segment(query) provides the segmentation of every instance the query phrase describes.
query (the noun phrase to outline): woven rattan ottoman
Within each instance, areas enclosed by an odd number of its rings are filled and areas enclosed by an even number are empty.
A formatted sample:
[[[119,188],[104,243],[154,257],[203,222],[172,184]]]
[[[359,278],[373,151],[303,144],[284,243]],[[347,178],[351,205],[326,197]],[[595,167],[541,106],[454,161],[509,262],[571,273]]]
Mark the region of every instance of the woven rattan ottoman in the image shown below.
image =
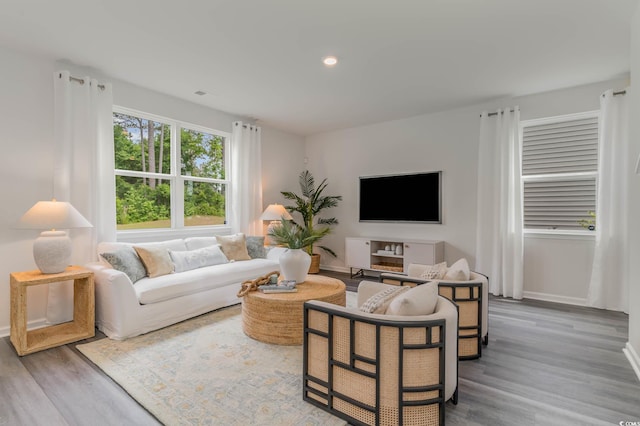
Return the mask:
[[[267,343],[286,345],[301,345],[303,341],[303,306],[305,301],[312,300],[319,300],[343,306],[346,304],[346,286],[341,280],[319,275],[308,275],[305,281],[295,286],[299,290],[294,293],[263,293],[259,291],[251,291],[242,298],[242,324],[244,333],[254,339]]]

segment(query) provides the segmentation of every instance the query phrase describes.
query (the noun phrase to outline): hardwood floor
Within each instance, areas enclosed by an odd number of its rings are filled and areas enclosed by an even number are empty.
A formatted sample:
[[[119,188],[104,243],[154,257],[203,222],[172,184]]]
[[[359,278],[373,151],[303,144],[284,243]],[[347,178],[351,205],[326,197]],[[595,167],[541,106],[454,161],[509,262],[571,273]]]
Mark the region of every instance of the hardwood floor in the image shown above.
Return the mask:
[[[491,297],[489,304],[489,343],[478,360],[459,362],[459,404],[446,403],[446,425],[616,425],[622,422],[640,422],[640,383],[622,352],[628,334],[628,316],[621,313],[528,300],[520,301]],[[0,340],[0,425],[156,425],[160,423],[113,381],[75,349],[75,343],[21,357],[17,356],[7,337]],[[321,274],[342,278],[350,289],[356,288],[360,279],[350,279],[349,275],[322,270]],[[105,337],[99,332],[95,339]]]

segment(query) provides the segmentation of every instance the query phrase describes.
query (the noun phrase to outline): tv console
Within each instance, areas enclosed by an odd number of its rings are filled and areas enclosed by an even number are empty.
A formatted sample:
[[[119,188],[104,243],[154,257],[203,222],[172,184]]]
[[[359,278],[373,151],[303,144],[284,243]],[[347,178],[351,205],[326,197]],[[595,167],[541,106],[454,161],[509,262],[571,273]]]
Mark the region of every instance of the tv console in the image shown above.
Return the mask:
[[[444,261],[444,241],[401,239],[355,237],[348,237],[345,242],[346,264],[350,269],[351,278],[367,276],[364,271],[407,273],[409,263],[436,264]]]

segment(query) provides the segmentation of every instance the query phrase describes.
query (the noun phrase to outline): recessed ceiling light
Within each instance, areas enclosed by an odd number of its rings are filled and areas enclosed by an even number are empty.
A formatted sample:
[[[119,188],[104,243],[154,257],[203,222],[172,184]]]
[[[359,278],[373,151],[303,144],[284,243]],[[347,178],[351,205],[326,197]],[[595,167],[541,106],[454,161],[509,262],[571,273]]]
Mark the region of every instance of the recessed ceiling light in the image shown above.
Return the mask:
[[[193,93],[199,96],[202,96],[206,94],[206,92],[199,90],[195,92]]]
[[[326,56],[328,57],[324,57],[322,61],[323,61],[324,65],[328,67],[332,67],[336,65],[338,61],[336,57],[334,56]]]

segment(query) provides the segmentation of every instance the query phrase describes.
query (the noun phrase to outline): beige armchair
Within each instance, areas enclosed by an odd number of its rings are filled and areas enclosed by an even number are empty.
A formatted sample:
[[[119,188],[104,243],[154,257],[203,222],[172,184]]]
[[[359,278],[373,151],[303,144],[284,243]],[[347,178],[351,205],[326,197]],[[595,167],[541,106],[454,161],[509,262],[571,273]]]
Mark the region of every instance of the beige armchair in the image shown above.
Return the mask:
[[[472,271],[468,281],[431,280],[419,278],[428,265],[414,263],[409,265],[407,274],[383,273],[379,276],[381,282],[394,285],[416,286],[431,281],[438,281],[439,294],[455,302],[459,308],[459,345],[458,352],[460,360],[476,359],[482,356],[482,345],[488,345],[488,276]]]
[[[354,424],[377,425],[434,425],[443,424],[445,404],[448,399],[457,404],[458,367],[457,348],[457,334],[458,312],[454,303],[438,294],[434,314],[410,316],[372,314],[319,301],[307,301],[304,306],[303,374],[303,399]],[[375,294],[391,286],[382,283],[363,281],[358,287],[358,306]]]

